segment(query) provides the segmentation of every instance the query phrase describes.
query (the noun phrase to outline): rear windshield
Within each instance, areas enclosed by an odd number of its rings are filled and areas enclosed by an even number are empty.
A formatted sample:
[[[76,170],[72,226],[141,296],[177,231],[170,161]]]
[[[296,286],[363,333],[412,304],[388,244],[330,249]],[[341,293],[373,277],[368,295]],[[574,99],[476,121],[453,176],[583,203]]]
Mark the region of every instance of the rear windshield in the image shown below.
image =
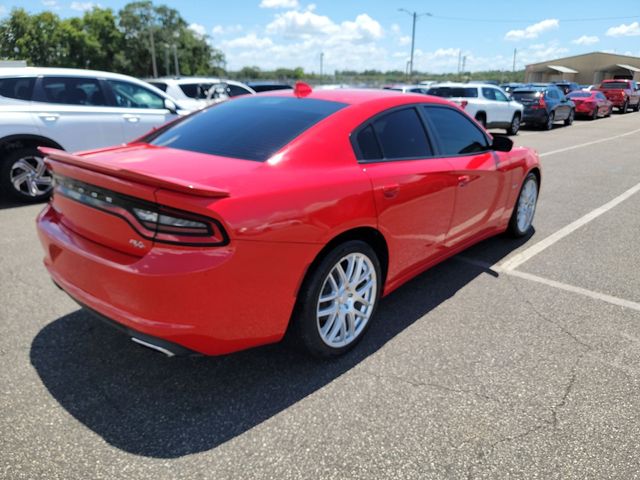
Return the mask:
[[[194,114],[151,137],[149,144],[215,155],[258,161],[265,161],[293,139],[318,122],[345,107],[347,104],[314,99],[283,97],[264,97],[253,96],[239,98],[219,104]]]
[[[517,100],[526,99],[531,99],[539,97],[541,95],[541,91],[537,90],[532,90],[528,91],[516,91],[512,92],[512,94],[513,98]]]
[[[605,89],[625,89],[629,88],[629,84],[626,82],[609,82],[607,83],[602,83],[600,87],[600,88]]]
[[[582,97],[586,98],[587,97],[591,97],[592,94],[589,92],[573,92],[569,94],[568,97],[573,98]]]
[[[474,87],[435,87],[429,89],[427,93],[430,95],[447,98],[463,97],[466,98],[478,98],[478,89]]]

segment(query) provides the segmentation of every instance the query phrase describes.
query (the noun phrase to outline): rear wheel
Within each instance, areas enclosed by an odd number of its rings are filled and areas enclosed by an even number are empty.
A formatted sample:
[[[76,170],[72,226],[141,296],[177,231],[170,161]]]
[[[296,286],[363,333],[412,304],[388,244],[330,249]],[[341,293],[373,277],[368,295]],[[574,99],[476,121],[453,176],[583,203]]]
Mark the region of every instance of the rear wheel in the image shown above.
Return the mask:
[[[591,116],[591,120],[596,120],[598,117],[598,106],[596,106],[593,111]]]
[[[547,130],[552,130],[555,119],[555,117],[554,112],[549,112],[546,123],[545,122],[544,128]]]
[[[536,208],[539,190],[539,186],[537,176],[533,173],[529,173],[522,185],[518,199],[514,207],[507,231],[514,237],[522,237],[526,235],[531,228]]]
[[[518,132],[520,128],[521,124],[521,120],[520,115],[516,113],[514,115],[510,126],[506,131],[508,135],[516,135]]]
[[[628,104],[628,100],[625,100],[624,104],[623,105],[620,109],[620,113],[623,114],[627,113],[629,102]]]
[[[564,123],[566,126],[570,126],[574,122],[575,116],[575,110],[573,109],[571,109],[569,115],[565,120]],[[596,116],[597,114],[597,109],[596,111]]]
[[[640,99],[636,104],[633,109],[634,112],[636,112],[640,111]]]
[[[302,285],[292,320],[291,332],[294,338],[312,355],[320,357],[333,357],[344,353],[353,347],[361,339],[369,325],[378,303],[381,287],[381,267],[376,254],[369,244],[358,240],[353,240],[341,244],[327,254],[309,274]]]
[[[8,199],[24,203],[40,202],[48,198],[52,189],[52,175],[46,168],[42,154],[35,147],[27,147],[9,152],[0,163],[0,190]]]

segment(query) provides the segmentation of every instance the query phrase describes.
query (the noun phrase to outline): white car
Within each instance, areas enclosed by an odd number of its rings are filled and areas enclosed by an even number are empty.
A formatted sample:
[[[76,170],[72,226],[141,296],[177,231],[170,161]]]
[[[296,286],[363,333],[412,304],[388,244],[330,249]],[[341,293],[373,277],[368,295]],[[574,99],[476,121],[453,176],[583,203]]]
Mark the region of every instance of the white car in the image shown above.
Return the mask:
[[[19,68],[0,68],[0,192],[11,199],[21,201],[39,201],[50,195],[52,180],[36,147],[45,146],[71,151],[86,150],[125,143],[143,135],[153,128],[164,124],[189,110],[160,90],[132,77],[106,72],[76,69],[23,67]]]
[[[400,84],[396,85],[384,86],[383,89],[397,91],[404,93],[411,93],[426,94],[429,87],[421,84],[415,85],[408,85]]]
[[[490,84],[448,83],[430,85],[427,94],[446,98],[462,107],[469,115],[473,117],[486,128],[498,128],[505,129],[509,135],[516,135],[520,128],[524,107],[521,103],[515,101],[505,92],[497,86]]]
[[[179,77],[177,78],[168,78],[146,79],[147,82],[161,90],[184,105],[192,109],[198,109],[203,108],[218,98],[222,97],[222,99],[236,96],[256,93],[253,89],[240,82],[208,77]],[[212,86],[216,86],[214,96],[209,96]]]

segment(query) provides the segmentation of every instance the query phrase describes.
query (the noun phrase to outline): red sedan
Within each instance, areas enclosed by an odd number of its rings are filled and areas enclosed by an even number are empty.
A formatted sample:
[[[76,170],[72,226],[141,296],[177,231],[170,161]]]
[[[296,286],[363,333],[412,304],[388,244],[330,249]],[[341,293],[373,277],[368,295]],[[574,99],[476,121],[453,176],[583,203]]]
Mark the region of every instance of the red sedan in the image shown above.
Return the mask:
[[[576,115],[581,115],[586,116],[594,120],[600,117],[606,117],[610,116],[613,110],[613,104],[601,91],[573,91],[566,96],[575,103],[576,109]]]
[[[428,268],[479,241],[507,230],[518,237],[529,233],[541,184],[538,156],[528,148],[514,148],[508,137],[492,137],[456,106],[441,98],[373,90],[311,90],[300,84],[295,90],[241,97],[192,114],[127,145],[76,154],[42,148],[55,180],[54,196],[36,221],[45,253],[45,264],[56,284],[86,308],[126,331],[134,341],[171,355],[181,353],[223,354],[280,340],[288,330],[314,355],[331,356],[345,352],[363,336],[382,297]]]

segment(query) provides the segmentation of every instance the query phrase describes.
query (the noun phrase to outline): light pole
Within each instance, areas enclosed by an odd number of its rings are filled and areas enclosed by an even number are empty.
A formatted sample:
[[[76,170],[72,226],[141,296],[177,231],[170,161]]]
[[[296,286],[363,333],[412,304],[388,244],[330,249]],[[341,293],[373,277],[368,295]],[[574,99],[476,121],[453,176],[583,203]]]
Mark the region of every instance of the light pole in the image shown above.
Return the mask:
[[[412,12],[401,7],[397,10],[408,14],[412,17],[412,30],[411,51],[410,58],[409,77],[411,78],[413,73],[414,61],[415,32],[416,22],[419,17],[426,16],[432,16],[432,14],[427,12],[423,13],[418,13],[414,11]]]

